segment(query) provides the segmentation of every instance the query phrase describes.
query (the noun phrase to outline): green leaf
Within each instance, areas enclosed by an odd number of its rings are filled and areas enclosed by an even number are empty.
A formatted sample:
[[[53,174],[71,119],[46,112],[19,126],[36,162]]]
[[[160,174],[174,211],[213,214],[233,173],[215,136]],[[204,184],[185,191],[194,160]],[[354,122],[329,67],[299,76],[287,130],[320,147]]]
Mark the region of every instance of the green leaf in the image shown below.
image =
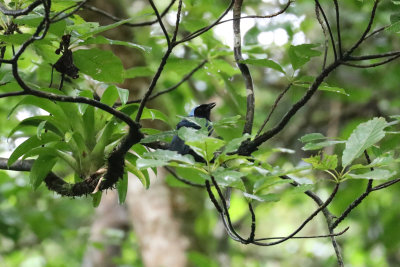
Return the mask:
[[[302,150],[306,151],[313,150],[318,150],[325,147],[338,144],[345,143],[345,141],[333,140],[327,140],[325,141],[324,141],[316,143],[307,143],[306,145],[302,147]]]
[[[142,119],[160,120],[165,122],[167,123],[169,122],[169,118],[163,113],[160,111],[155,109],[151,109],[145,108],[143,111],[141,118]],[[135,115],[136,117],[136,114]]]
[[[127,161],[126,163],[126,167],[127,171],[131,173],[137,177],[146,189],[148,189],[150,185],[150,182],[149,175],[146,175],[135,166],[136,163],[133,164],[132,165],[131,161]],[[134,161],[136,162],[136,160]]]
[[[267,189],[269,190],[271,187],[283,184],[287,184],[292,182],[292,180],[288,179],[285,180],[275,176],[268,176],[257,180],[254,184],[254,188],[253,190],[256,195],[259,195],[259,193]]]
[[[45,155],[51,156],[53,157],[57,157],[61,159],[71,167],[74,171],[79,172],[79,168],[78,167],[77,162],[74,157],[69,154],[58,149],[53,147],[38,147],[32,149],[26,153],[25,154],[23,158],[25,159],[26,158],[38,155],[40,156]],[[61,145],[65,145],[66,144],[62,142],[58,143]]]
[[[170,130],[172,131],[167,131],[147,136],[142,139],[141,139],[140,143],[150,143],[159,141],[163,141],[168,138],[171,137],[172,137],[178,133],[174,130]]]
[[[265,67],[273,69],[278,71],[284,74],[286,74],[282,67],[279,64],[272,60],[266,59],[248,59],[244,60],[241,60],[240,63],[248,64],[252,65]]]
[[[0,35],[0,41],[6,43],[6,45],[21,45],[33,36],[31,34],[23,33],[23,34],[2,35]]]
[[[212,173],[212,174],[219,185],[224,186],[228,186],[232,187],[237,188],[243,191],[245,190],[243,182],[241,179],[244,175],[245,174],[237,171],[222,169],[221,169],[217,171]]]
[[[185,127],[181,127],[178,131],[178,135],[181,139],[185,140],[185,143],[191,147],[195,152],[204,158],[208,162],[212,160],[216,151],[220,148],[225,145],[225,141],[216,138],[210,137],[205,133],[195,129]]]
[[[54,134],[50,132],[42,134],[41,138],[40,140],[37,136],[33,136],[26,140],[17,147],[10,156],[7,163],[9,167],[10,166],[20,157],[28,152],[33,149],[42,145],[46,144],[50,142],[61,140],[60,136]]]
[[[294,70],[298,69],[309,61],[313,57],[321,55],[321,51],[314,50],[314,48],[319,47],[319,44],[304,44],[295,46],[291,45],[289,49],[289,57]]]
[[[112,106],[117,100],[119,96],[119,94],[116,86],[112,85],[113,86],[109,86],[104,92],[101,98],[101,102],[109,106]]]
[[[365,150],[381,140],[385,135],[384,128],[387,127],[387,121],[383,118],[375,118],[368,121],[357,126],[357,127],[352,133],[347,141],[342,157],[342,164],[343,168],[349,165],[355,159],[361,155]]]
[[[368,172],[362,174],[358,174],[348,173],[345,177],[345,178],[358,179],[368,179],[381,180],[385,180],[390,178],[397,174],[396,173],[395,171],[391,171],[384,169],[380,169],[378,168]]]
[[[37,130],[37,136],[40,141],[41,137],[41,136],[46,123],[46,121],[43,121],[38,125]]]
[[[389,27],[385,28],[385,31],[392,33],[399,33],[400,31],[400,22],[396,22],[392,24]]]
[[[15,127],[11,130],[8,136],[8,138],[12,137],[13,134],[18,131],[25,127],[31,126],[36,127],[38,127],[42,122],[46,122],[44,126],[44,128],[62,137],[64,136],[64,132],[68,130],[68,128],[64,126],[66,125],[62,123],[61,123],[57,120],[56,120],[54,116],[36,116],[28,118],[27,118],[22,121]]]
[[[117,87],[119,97],[122,104],[123,105],[125,105],[127,103],[129,96],[129,90]]]
[[[327,91],[336,93],[341,94],[348,96],[350,95],[345,91],[345,89],[337,87],[333,87],[324,85],[320,85],[322,86],[319,86],[318,90]]]
[[[84,139],[86,143],[86,146],[91,150],[93,149],[96,143],[95,121],[95,111],[94,113],[95,108],[92,106],[88,106],[83,114],[82,118],[84,129]]]
[[[255,195],[244,192],[243,193],[243,194],[246,198],[253,199],[260,202],[276,202],[280,200],[280,196],[276,194],[270,193],[272,194],[259,195]]]
[[[390,165],[396,163],[400,161],[400,159],[394,159],[392,155],[390,153],[386,153],[374,159],[371,163],[371,164],[366,165],[358,164],[350,166],[349,170],[363,169],[367,169],[381,167]]]
[[[126,70],[125,69],[124,78],[129,78],[144,77],[148,77],[154,75],[154,71],[153,71],[148,67],[134,67]]]
[[[107,124],[98,134],[96,138],[97,142],[95,146],[92,151],[91,155],[95,161],[97,161],[101,162],[104,157],[104,153],[105,147],[113,141],[111,138],[113,132],[117,124],[115,121],[116,120],[112,120],[107,123]]]
[[[57,158],[54,157],[49,155],[40,155],[35,161],[32,166],[31,170],[29,174],[30,182],[34,189],[37,189],[42,182],[45,178],[50,172],[57,161]]]
[[[183,155],[179,154],[175,151],[157,149],[157,150],[150,152],[145,153],[143,156],[147,158],[153,158],[158,160],[162,160],[167,162],[170,161],[176,161],[192,165],[196,163],[191,155]]]
[[[317,155],[307,158],[303,158],[302,160],[312,165],[314,169],[323,170],[332,170],[336,169],[338,161],[337,156],[338,155],[327,155],[323,154],[325,155]]]
[[[12,108],[7,117],[8,118],[10,117],[17,108],[23,105],[29,105],[37,107],[42,109],[48,112],[57,118],[58,120],[63,121],[67,121],[68,118],[65,115],[61,107],[52,101],[47,99],[41,98],[34,96],[26,96]]]
[[[80,36],[79,38],[83,40],[88,38],[96,34],[112,29],[117,27],[126,23],[128,23],[137,18],[134,17],[132,18],[131,18],[119,21],[115,23],[104,26],[96,27],[91,30],[88,32]]]
[[[78,50],[73,53],[74,62],[81,72],[86,74],[90,76],[99,81],[108,82],[115,82],[120,83],[124,80],[123,76],[124,70],[120,59],[115,54],[110,51],[101,50],[96,48],[90,49],[84,49]]]
[[[311,134],[307,134],[303,136],[299,139],[302,143],[307,143],[312,141],[324,139],[326,138],[323,134],[319,133],[309,133]]]
[[[151,52],[152,49],[153,48],[140,45],[130,42],[109,39],[103,36],[99,35],[99,36],[89,38],[83,42],[80,42],[79,45],[101,44],[119,45],[137,49],[147,53]]]
[[[231,127],[235,127],[239,121],[241,117],[240,115],[238,115],[231,117],[227,117],[220,120],[216,122],[213,122],[213,126],[216,127],[226,127],[230,128]]]
[[[92,201],[93,207],[96,207],[94,208],[98,207],[101,201],[102,193],[102,191],[99,191],[93,194],[92,195],[92,199],[93,197]]]
[[[233,139],[227,143],[225,147],[224,146],[223,154],[225,154],[236,151],[238,149],[242,142],[250,138],[251,137],[249,134],[245,134],[241,137]]]
[[[136,165],[138,169],[145,169],[149,168],[158,167],[164,166],[168,164],[169,163],[163,160],[153,159],[151,159],[140,158],[136,161]]]
[[[122,205],[125,201],[127,193],[128,185],[128,176],[126,172],[125,172],[122,178],[117,182],[116,187],[118,192],[118,196],[119,204]]]

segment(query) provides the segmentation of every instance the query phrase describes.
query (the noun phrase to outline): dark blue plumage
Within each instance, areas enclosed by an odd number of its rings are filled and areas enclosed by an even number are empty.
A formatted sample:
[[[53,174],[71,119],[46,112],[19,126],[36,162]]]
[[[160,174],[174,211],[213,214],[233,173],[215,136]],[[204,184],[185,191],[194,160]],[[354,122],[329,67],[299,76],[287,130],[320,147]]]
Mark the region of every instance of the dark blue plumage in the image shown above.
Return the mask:
[[[200,162],[204,162],[204,159],[198,155],[192,150],[191,150],[189,146],[185,145],[184,140],[175,135],[172,140],[170,145],[169,150],[176,151],[180,154],[184,155],[186,154],[190,154],[194,157],[196,161]],[[194,108],[189,114],[189,117],[203,118],[210,122],[210,115],[211,109],[215,107],[216,103],[211,103],[209,104],[203,104]],[[183,119],[178,123],[176,127],[178,131],[181,127],[187,127],[197,129],[202,128],[198,125],[185,119]],[[210,135],[212,130],[210,124],[209,129]]]

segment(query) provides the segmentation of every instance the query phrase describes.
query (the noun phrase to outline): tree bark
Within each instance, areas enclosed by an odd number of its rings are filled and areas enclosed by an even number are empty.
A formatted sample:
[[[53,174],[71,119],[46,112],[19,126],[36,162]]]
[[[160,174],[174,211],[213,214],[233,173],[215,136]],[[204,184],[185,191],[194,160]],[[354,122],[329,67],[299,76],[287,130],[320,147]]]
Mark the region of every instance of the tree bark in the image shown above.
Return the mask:
[[[183,267],[187,265],[186,254],[186,250],[189,245],[188,239],[181,234],[181,226],[174,213],[172,207],[172,199],[171,192],[164,182],[165,171],[159,168],[157,177],[154,175],[150,175],[151,185],[149,189],[145,190],[137,178],[133,175],[129,175],[129,183],[127,201],[129,213],[129,218],[132,223],[141,247],[141,253],[144,266],[149,267],[162,267],[166,266]]]

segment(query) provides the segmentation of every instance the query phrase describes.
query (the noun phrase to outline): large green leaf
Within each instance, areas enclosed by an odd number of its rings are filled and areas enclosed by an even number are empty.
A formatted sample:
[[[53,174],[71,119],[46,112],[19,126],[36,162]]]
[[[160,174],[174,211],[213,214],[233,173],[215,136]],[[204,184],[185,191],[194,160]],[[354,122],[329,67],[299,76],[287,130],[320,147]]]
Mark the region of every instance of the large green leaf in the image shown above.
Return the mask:
[[[79,45],[99,44],[103,44],[118,45],[125,46],[130,48],[134,48],[145,52],[149,52],[151,51],[151,47],[144,46],[140,45],[130,42],[109,39],[103,36],[99,35],[99,36],[89,38],[83,42],[79,43]]]
[[[41,123],[45,122],[44,129],[48,130],[61,136],[62,138],[64,135],[64,131],[65,133],[68,129],[65,125],[56,119],[52,116],[33,116],[35,117],[30,117],[25,119],[22,121],[15,127],[11,130],[8,136],[9,138],[16,132],[24,128],[29,126],[38,127]]]
[[[172,131],[167,131],[151,135],[149,135],[143,138],[140,142],[143,143],[150,143],[158,141],[163,141],[168,138],[172,137],[177,134],[175,130],[170,130]]]
[[[42,155],[37,158],[32,166],[29,176],[31,185],[32,185],[34,189],[38,188],[44,179],[49,173],[57,162],[57,158],[54,157],[49,155]]]
[[[164,160],[155,159],[139,158],[136,163],[137,168],[140,169],[144,169],[157,167],[161,167],[169,164],[168,163],[168,162]]]
[[[61,159],[71,167],[74,171],[78,172],[80,171],[75,158],[70,155],[70,154],[53,147],[38,147],[32,149],[26,153],[25,153],[23,158],[26,158],[38,155],[41,156],[45,156],[45,155],[57,158],[57,157]]]
[[[255,195],[244,192],[243,193],[246,198],[247,198],[255,200],[261,202],[276,202],[280,200],[280,196],[276,194],[273,193],[261,195]]]
[[[312,142],[308,143],[304,146],[303,145],[302,150],[306,151],[313,150],[318,150],[325,147],[338,144],[345,143],[345,141],[333,140],[327,140],[325,141],[313,143]]]
[[[68,118],[65,115],[61,107],[54,102],[50,100],[29,95],[29,96],[24,97],[19,103],[12,108],[8,115],[9,118],[13,112],[19,107],[23,105],[29,105],[37,107],[42,109],[48,112],[61,121],[67,121]]]
[[[26,140],[17,147],[10,156],[7,163],[9,167],[10,166],[20,157],[22,156],[31,150],[42,145],[55,141],[61,140],[61,137],[53,133],[49,132],[42,134],[40,139],[35,135]]]
[[[123,79],[124,69],[120,59],[115,54],[110,51],[107,51],[95,48],[90,49],[83,49],[73,52],[74,62],[81,72],[86,74],[90,76],[99,81],[108,82],[115,82],[119,83],[123,82],[124,78]]]
[[[302,143],[305,143],[317,140],[326,139],[326,138],[323,134],[319,133],[310,133],[308,134],[307,134],[303,136],[299,139]]]
[[[148,189],[150,185],[150,181],[149,176],[142,172],[136,165],[131,163],[130,161],[126,161],[126,167],[127,171],[131,173],[137,177],[145,188]]]
[[[313,49],[319,46],[318,44],[301,44],[303,45],[291,46],[290,45],[289,52],[289,57],[294,70],[298,69],[309,61],[313,57],[321,55],[321,52]]]
[[[112,85],[113,86],[109,86],[104,92],[101,98],[101,102],[107,105],[111,106],[117,101],[119,96],[118,91],[116,86]]]
[[[119,204],[122,205],[125,201],[127,193],[128,185],[128,176],[126,172],[125,172],[122,178],[117,182],[116,187],[117,188]]]
[[[368,121],[357,126],[357,127],[352,133],[347,141],[342,157],[342,166],[345,167],[352,163],[352,161],[361,155],[365,150],[381,140],[385,135],[384,129],[388,126],[387,121],[383,118],[375,118]]]
[[[204,158],[208,162],[212,160],[216,151],[220,148],[225,145],[225,141],[217,138],[209,137],[204,131],[202,132],[193,128],[181,127],[178,132],[178,136],[185,141],[185,143],[191,147],[195,152]]]
[[[111,120],[98,134],[97,139],[96,137],[97,142],[92,152],[92,156],[94,160],[99,161],[101,161],[104,157],[104,151],[106,146],[112,142],[111,137],[112,134],[115,128],[117,123],[116,124],[115,120]]]
[[[127,23],[131,22],[133,20],[137,18],[130,18],[128,19],[123,20],[104,26],[96,27],[87,32],[79,37],[79,38],[83,40],[88,38],[96,34],[112,29],[124,24]]]
[[[394,176],[397,173],[394,171],[392,171],[384,169],[378,169],[378,168],[371,171],[365,173],[359,174],[348,173],[345,177],[348,177],[352,179],[368,179],[381,180],[385,180],[390,178]]]
[[[147,158],[153,158],[158,160],[162,160],[167,162],[170,161],[176,161],[191,165],[195,164],[195,162],[192,156],[190,155],[183,155],[179,154],[175,151],[157,149],[157,150],[150,152],[145,153],[143,156]]]
[[[225,154],[236,151],[238,149],[242,142],[250,138],[250,136],[249,134],[245,134],[241,137],[233,139],[227,143],[225,147],[224,146],[223,154]]]
[[[245,174],[237,171],[222,169],[221,169],[214,172],[212,174],[219,185],[224,186],[228,186],[232,187],[237,188],[244,191],[245,190],[243,182],[241,179],[244,175]]]
[[[279,64],[272,60],[266,59],[245,59],[247,60],[242,60],[239,62],[252,65],[265,67],[273,69],[278,71],[284,74],[286,74],[282,67]]]
[[[89,150],[93,149],[96,143],[96,141],[95,134],[96,136],[95,127],[95,108],[92,106],[87,106],[87,107],[82,117],[83,122],[84,126],[84,139]]]

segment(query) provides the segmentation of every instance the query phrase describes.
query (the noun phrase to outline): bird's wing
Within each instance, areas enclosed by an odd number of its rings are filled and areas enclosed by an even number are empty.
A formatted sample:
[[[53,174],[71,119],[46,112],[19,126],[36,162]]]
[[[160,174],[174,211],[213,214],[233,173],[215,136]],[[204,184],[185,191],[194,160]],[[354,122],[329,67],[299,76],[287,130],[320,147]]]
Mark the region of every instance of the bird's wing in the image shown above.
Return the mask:
[[[177,136],[174,136],[172,140],[170,145],[169,150],[173,151],[177,151],[179,153],[183,155],[188,154],[190,150],[189,146],[185,145],[185,144],[184,140],[183,140]]]
[[[177,124],[177,129],[180,129],[182,127],[187,127],[196,129],[200,129],[201,127],[198,125],[194,123],[184,119]]]

